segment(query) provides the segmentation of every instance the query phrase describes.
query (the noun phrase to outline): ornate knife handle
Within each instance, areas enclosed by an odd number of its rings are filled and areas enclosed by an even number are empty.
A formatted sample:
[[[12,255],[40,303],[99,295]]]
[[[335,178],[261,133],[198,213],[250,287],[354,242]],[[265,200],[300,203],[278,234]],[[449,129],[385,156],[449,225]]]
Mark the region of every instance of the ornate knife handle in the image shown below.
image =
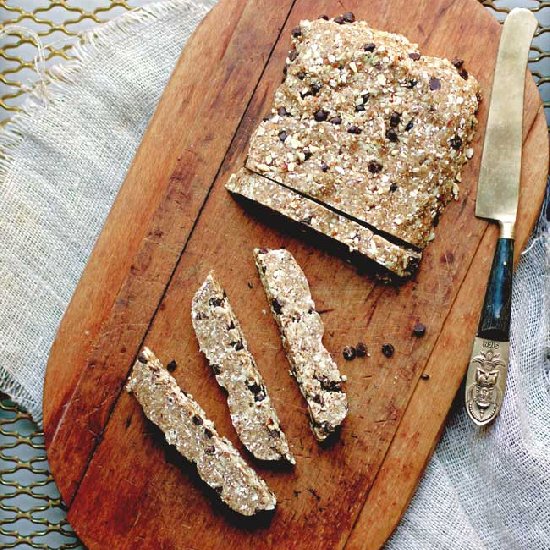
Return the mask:
[[[501,342],[509,342],[511,310],[511,300],[514,242],[512,238],[502,237],[498,239],[483,305],[478,328],[478,336],[484,338]]]
[[[514,240],[509,237],[500,237],[497,243],[478,328],[478,334],[475,339],[466,382],[466,406],[468,414],[475,424],[482,426],[492,421],[499,413],[504,396],[509,356],[509,342],[511,311],[511,300]]]

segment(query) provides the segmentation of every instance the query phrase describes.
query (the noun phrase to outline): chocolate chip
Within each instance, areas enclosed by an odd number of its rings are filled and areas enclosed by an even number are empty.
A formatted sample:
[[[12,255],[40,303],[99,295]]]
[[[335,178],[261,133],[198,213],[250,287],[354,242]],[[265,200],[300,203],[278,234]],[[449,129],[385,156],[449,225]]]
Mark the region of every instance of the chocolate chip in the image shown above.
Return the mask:
[[[269,436],[275,439],[279,439],[281,436],[281,432],[279,431],[281,430],[268,428],[268,430]]]
[[[265,393],[262,391],[256,394],[255,393],[254,400],[256,402],[260,402],[264,400],[265,398]]]
[[[325,375],[320,381],[321,389],[325,391],[332,392],[337,392],[341,391],[341,382],[339,381],[329,380]]]
[[[313,399],[312,397],[313,402],[317,403],[322,405],[323,403],[323,402],[322,398],[320,394],[314,394]]]
[[[410,131],[413,127],[414,125],[412,120],[408,122],[405,128],[405,131]]]
[[[393,183],[392,182],[389,189],[391,193],[392,191],[392,193],[396,191],[398,187],[397,184]]]
[[[356,134],[360,134],[362,133],[362,129],[355,125],[349,125],[347,129],[347,133]]]
[[[417,322],[414,326],[412,332],[412,334],[416,337],[421,337],[425,335],[426,329],[425,325],[419,322]]]
[[[172,372],[177,368],[177,364],[175,360],[171,360],[166,366],[166,370],[167,368],[168,372]]]
[[[423,380],[428,380],[430,379],[430,375],[426,373],[423,373],[420,378]]]
[[[334,18],[334,22],[338,24],[344,24],[345,22],[344,18],[341,16],[339,16]]]
[[[376,45],[373,43],[368,43],[363,46],[363,50],[370,53],[374,52]]]
[[[395,129],[391,128],[386,131],[386,138],[391,142],[396,143],[398,140],[398,135]]]
[[[278,107],[277,114],[282,117],[287,116],[291,116],[291,115],[286,109],[284,106]]]
[[[345,22],[350,23],[356,22],[355,21],[356,19],[353,13],[354,12],[345,12],[342,16]]]
[[[350,346],[345,346],[342,352],[344,359],[348,361],[353,360],[356,356],[356,351],[354,347]]]
[[[267,254],[269,252],[267,248],[261,248],[257,250],[257,253],[260,254]]]
[[[379,173],[382,169],[383,167],[379,162],[375,161],[370,161],[368,164],[368,171],[371,173]]]
[[[333,428],[330,423],[331,422],[326,421],[319,423],[315,423],[313,424],[320,432],[325,434],[329,434],[333,432]],[[319,495],[312,489],[308,489],[308,490],[319,502],[320,498]]]
[[[431,77],[429,81],[429,87],[431,91],[439,90],[441,87],[441,82],[438,78],[432,77]]]
[[[142,352],[138,354],[137,359],[140,363],[146,364],[147,363],[147,359],[143,353]]]
[[[367,356],[368,352],[368,348],[364,342],[360,342],[355,346],[357,358],[358,357],[363,357]]]
[[[383,343],[381,350],[384,356],[388,358],[392,357],[394,353],[395,349],[393,345],[388,343],[384,344]]]
[[[292,37],[296,38],[302,36],[302,29],[299,27],[295,27],[297,28],[292,29],[291,33]]]
[[[323,14],[324,15],[320,15],[319,18],[320,19],[321,19],[328,21],[329,19],[329,17],[327,15]]]
[[[357,112],[361,112],[365,111],[365,106],[361,104],[355,106],[355,111]]]
[[[309,309],[308,307],[308,311],[307,313],[311,315],[312,314],[314,313],[314,309],[310,307]]]
[[[417,52],[412,52],[408,54],[409,58],[414,61],[418,61],[421,57],[419,53]]]
[[[468,71],[464,68],[463,63],[464,65],[464,60],[457,58],[455,58],[450,62],[454,65],[458,72],[461,77],[466,80],[468,79]]]
[[[303,99],[308,96],[314,96],[318,95],[318,94],[321,89],[322,85],[318,83],[313,83],[310,87],[306,92],[301,92],[300,94],[302,98]]]
[[[278,134],[279,140],[284,143],[288,136],[287,132],[283,130],[281,130]]]
[[[224,298],[214,297],[209,299],[209,304],[214,307],[219,307],[223,304]]]
[[[242,340],[238,340],[238,341],[232,343],[232,346],[233,344],[235,350],[238,351],[242,350],[244,347]]]
[[[202,425],[204,421],[203,420],[200,416],[196,415],[193,415],[192,420],[193,424],[198,425]]]
[[[314,114],[314,118],[316,122],[323,122],[327,120],[329,113],[329,112],[323,109],[318,109]]]
[[[399,113],[395,112],[393,112],[390,117],[390,126],[393,128],[397,127],[400,124],[401,120],[401,116]]]
[[[312,154],[312,152],[308,149],[303,149],[303,151],[302,152],[305,158],[305,161],[309,160],[311,158]]]
[[[306,73],[302,71],[301,71],[296,74],[297,79],[304,80],[306,76]]]
[[[215,447],[213,446],[209,446],[205,448],[205,453],[211,455],[215,454]]]
[[[327,172],[329,170],[329,166],[324,162],[321,162],[321,165],[320,165],[322,172]]]
[[[195,318],[197,320],[201,320],[208,319],[208,316],[204,313],[199,311],[196,315]]]
[[[247,382],[247,386],[249,390],[250,391],[255,395],[263,391],[262,387],[254,381],[251,383]]]
[[[342,123],[342,119],[340,116],[337,116],[330,118],[329,122],[336,125],[340,125]]]
[[[274,312],[278,315],[281,314],[282,310],[282,305],[277,298],[273,298],[271,302],[272,308]]]
[[[288,58],[291,62],[295,61],[298,56],[298,51],[294,49],[295,50],[291,50],[288,55]]]
[[[204,430],[204,434],[207,438],[211,438],[215,435],[214,434],[209,428],[205,428]]]
[[[459,135],[454,136],[456,137],[451,138],[449,143],[450,143],[451,148],[455,150],[459,150],[461,147],[463,142]]]
[[[366,93],[362,95],[362,97],[363,103],[367,103],[369,99],[370,95],[369,93]]]
[[[410,89],[414,88],[418,83],[419,82],[415,79],[407,79],[404,84],[404,87]]]

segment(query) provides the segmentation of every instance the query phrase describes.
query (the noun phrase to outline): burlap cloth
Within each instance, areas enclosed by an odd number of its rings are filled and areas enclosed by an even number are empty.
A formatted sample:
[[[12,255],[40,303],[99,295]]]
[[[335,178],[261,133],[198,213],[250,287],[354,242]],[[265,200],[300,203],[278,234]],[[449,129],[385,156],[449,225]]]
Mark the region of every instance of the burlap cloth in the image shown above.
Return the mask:
[[[48,85],[43,87],[0,138],[0,389],[29,410],[40,424],[44,373],[49,350],[61,318],[184,42],[214,2],[208,1],[167,0],[126,15],[89,34],[77,50],[75,60],[59,67]],[[518,266],[513,293],[512,357],[506,399],[499,420],[490,428],[478,430],[466,420],[461,398],[457,403],[412,504],[387,547],[399,549],[443,549],[550,550],[550,350],[549,314],[550,264],[548,223],[542,220]]]

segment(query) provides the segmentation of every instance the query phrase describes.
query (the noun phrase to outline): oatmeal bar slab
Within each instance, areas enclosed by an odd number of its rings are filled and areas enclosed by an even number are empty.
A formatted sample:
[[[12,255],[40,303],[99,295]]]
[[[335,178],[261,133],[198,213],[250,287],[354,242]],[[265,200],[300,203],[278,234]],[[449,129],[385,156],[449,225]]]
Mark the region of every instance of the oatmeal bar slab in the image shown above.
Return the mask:
[[[340,427],[348,412],[347,396],[342,387],[343,378],[336,364],[322,343],[324,328],[320,315],[316,311],[307,280],[302,270],[290,252],[284,249],[276,250],[256,249],[254,252],[256,264],[274,317],[279,327],[284,348],[291,367],[291,373],[296,378],[301,392],[306,400],[313,433],[318,441],[323,441]]]
[[[294,30],[285,80],[276,91],[271,117],[259,124],[251,139],[246,166],[256,172],[312,197],[418,248],[423,248],[434,237],[433,226],[444,205],[458,192],[462,166],[474,152],[468,145],[475,132],[479,88],[476,79],[468,75],[459,60],[452,63],[446,59],[421,55],[417,47],[402,36],[372,29],[363,21],[345,24],[320,19],[313,21],[304,21]]]
[[[319,204],[314,201],[246,169],[242,169],[227,180],[226,188],[233,194],[244,197],[305,226],[310,230],[320,233],[342,244],[352,253],[356,253],[376,262],[399,277],[407,277],[415,271],[421,258],[421,253],[401,247],[392,243],[363,226]]]
[[[198,473],[202,480],[218,493],[221,500],[237,513],[247,516],[253,515],[261,511],[274,510],[276,503],[276,498],[267,485],[245,462],[229,441],[217,433],[213,423],[207,418],[205,413],[193,398],[179,387],[176,381],[162,365],[150,349],[144,348],[134,365],[125,390],[134,394],[147,417],[162,430],[168,443],[174,446],[182,456],[197,466]]]
[[[295,461],[290,452],[286,437],[280,426],[280,422],[262,377],[251,353],[239,322],[235,315],[224,290],[211,272],[195,295],[192,302],[192,322],[201,350],[209,362],[218,383],[227,393],[227,400],[232,422],[243,444],[257,459],[269,461],[286,460],[294,465]]]

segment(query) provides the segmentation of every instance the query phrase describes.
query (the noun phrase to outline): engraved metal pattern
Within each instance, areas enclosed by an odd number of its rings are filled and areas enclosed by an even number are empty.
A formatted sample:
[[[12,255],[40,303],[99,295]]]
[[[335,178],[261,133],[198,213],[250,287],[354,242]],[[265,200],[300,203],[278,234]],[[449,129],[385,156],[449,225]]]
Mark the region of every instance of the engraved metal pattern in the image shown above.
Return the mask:
[[[474,342],[472,354],[466,380],[466,407],[468,414],[475,424],[482,426],[491,422],[499,413],[504,397],[509,356],[509,342],[499,342],[477,337]]]
[[[63,506],[47,465],[42,433],[28,416],[6,398],[0,401],[0,548],[52,548],[69,549],[82,547],[67,523]],[[45,59],[46,67],[70,56],[69,47],[77,41],[76,33],[148,1],[138,0],[0,0],[0,32],[5,24],[34,29],[36,35],[30,35],[20,29],[0,38],[0,128],[21,108],[23,100],[37,78],[35,62],[37,43],[36,34],[45,46]],[[530,51],[530,67],[545,103],[547,117],[550,121],[550,1],[532,0],[480,0],[501,22],[512,7],[521,6],[530,8],[538,18],[540,25]]]

